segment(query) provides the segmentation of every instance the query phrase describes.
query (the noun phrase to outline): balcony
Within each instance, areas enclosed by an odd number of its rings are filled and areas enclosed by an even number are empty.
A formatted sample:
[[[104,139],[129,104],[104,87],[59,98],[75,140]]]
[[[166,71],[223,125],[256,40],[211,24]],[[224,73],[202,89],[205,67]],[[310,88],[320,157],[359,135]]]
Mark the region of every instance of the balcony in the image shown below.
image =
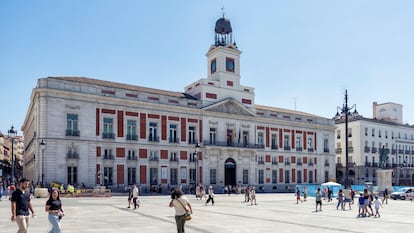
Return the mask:
[[[276,161],[272,161],[271,164],[273,165],[277,165],[279,163]]]
[[[404,150],[400,149],[398,151],[399,154],[403,154],[404,152]]]
[[[291,165],[291,162],[289,161],[285,161],[284,164],[287,165]]]
[[[391,154],[394,154],[392,155],[397,154],[397,150],[396,149],[392,149],[391,152]]]
[[[371,153],[372,152],[373,153],[377,153],[377,148],[376,147],[372,147]]]
[[[260,161],[259,159],[258,164],[263,165],[265,164],[265,161],[261,160]]]
[[[149,161],[159,161],[159,157],[157,156],[150,156],[149,159]]]
[[[335,150],[336,155],[337,154],[341,154],[342,152],[342,148],[338,148],[336,149]]]
[[[330,164],[328,163],[330,162],[326,162],[325,161],[324,166],[329,167]]]
[[[303,163],[301,162],[303,161],[299,161],[298,160],[297,165],[302,166]]]
[[[209,140],[202,141],[204,146],[208,146],[227,147],[234,147],[241,148],[260,149],[264,149],[266,145],[262,144],[251,144],[242,142],[242,143],[235,142],[219,141],[215,141],[215,143],[211,143]]]
[[[138,160],[137,157],[138,156],[132,155],[128,155],[127,158],[127,160]]]
[[[365,153],[369,153],[370,151],[370,147],[364,147],[364,151]]]
[[[365,166],[367,167],[371,167],[371,163],[369,162],[365,162]]]
[[[189,162],[196,162],[196,158],[191,156],[189,159]]]
[[[348,151],[349,153],[353,153],[354,151],[354,147],[348,147]]]
[[[79,153],[75,152],[67,152],[66,154],[66,158],[73,159],[79,159]]]
[[[409,150],[405,150],[405,154],[410,154],[410,151]]]
[[[312,162],[308,162],[308,166],[314,166],[314,163]]]
[[[314,152],[314,148],[308,148],[307,151],[310,152]]]
[[[304,149],[301,147],[296,147],[296,149],[295,147],[296,151],[300,152],[301,151]]]
[[[148,141],[151,142],[159,142],[159,137],[151,135],[148,136]]]
[[[325,153],[329,153],[329,149],[328,148],[324,148],[323,152]]]
[[[179,161],[177,157],[171,157],[170,160],[170,162],[178,162]]]
[[[102,132],[102,138],[107,139],[114,139],[115,138],[115,134],[113,133],[104,132],[103,134]]]
[[[127,134],[126,136],[126,140],[132,140],[137,141],[138,140],[138,136],[135,134]]]
[[[107,155],[103,155],[103,159],[106,160],[114,160],[114,155],[110,154],[105,154]]]
[[[373,167],[378,167],[379,165],[379,164],[375,162],[371,164],[373,164]]]
[[[284,150],[291,150],[291,147],[289,146],[284,146]]]
[[[278,147],[278,146],[274,144],[272,144],[271,147],[271,149],[276,149],[277,151]]]
[[[169,143],[179,143],[179,138],[169,138]]]
[[[80,136],[80,132],[79,130],[67,129],[66,128],[65,135],[68,136],[73,136],[78,137]]]

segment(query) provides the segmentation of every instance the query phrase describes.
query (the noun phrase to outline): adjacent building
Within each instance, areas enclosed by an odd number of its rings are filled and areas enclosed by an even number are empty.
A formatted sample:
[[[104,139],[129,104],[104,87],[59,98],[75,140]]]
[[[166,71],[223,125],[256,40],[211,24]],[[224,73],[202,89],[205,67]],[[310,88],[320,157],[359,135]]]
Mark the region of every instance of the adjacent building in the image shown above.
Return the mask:
[[[147,190],[154,185],[167,188],[178,186],[185,188],[200,184],[211,185],[218,188],[228,185],[254,185],[265,191],[281,191],[290,190],[297,184],[315,184],[335,179],[334,120],[302,112],[255,104],[255,89],[241,84],[240,51],[233,39],[231,24],[224,16],[215,23],[215,42],[207,51],[207,76],[186,86],[183,93],[80,77],[54,77],[40,78],[32,93],[30,105],[22,129],[25,135],[24,171],[26,176],[40,183],[59,182],[69,184],[120,186],[137,183]]]
[[[386,103],[380,104],[373,102],[373,118],[366,118],[358,114],[353,114],[349,115],[348,124],[348,136],[345,135],[345,120],[343,116],[336,118],[336,143],[335,150],[337,159],[336,163],[337,167],[337,177],[338,181],[344,183],[345,175],[345,163],[346,159],[345,146],[345,140],[348,140],[349,179],[351,184],[365,184],[365,182],[372,182],[375,186],[377,182],[377,169],[393,169],[393,175],[392,181],[393,185],[410,186],[414,186],[414,126],[403,123],[403,116],[402,105],[394,103]]]

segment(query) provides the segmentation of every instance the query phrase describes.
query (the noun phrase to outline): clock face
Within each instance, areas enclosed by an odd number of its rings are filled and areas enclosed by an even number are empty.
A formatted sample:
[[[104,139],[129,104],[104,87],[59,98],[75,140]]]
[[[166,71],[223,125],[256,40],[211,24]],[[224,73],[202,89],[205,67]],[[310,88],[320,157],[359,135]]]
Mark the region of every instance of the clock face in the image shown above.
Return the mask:
[[[234,60],[232,59],[226,59],[226,70],[229,71],[234,72]]]
[[[216,60],[214,59],[211,63],[211,68],[210,66],[211,72],[212,73],[216,72]]]

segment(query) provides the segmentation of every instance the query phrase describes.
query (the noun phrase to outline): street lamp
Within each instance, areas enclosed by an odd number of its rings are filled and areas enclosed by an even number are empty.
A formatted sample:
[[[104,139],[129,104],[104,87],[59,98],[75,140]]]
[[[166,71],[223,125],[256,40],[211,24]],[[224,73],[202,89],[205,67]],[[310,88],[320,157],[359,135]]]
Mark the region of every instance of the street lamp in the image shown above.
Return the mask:
[[[8,130],[8,138],[11,140],[12,144],[12,173],[11,171],[12,178],[12,182],[14,185],[15,177],[15,165],[14,148],[14,139],[16,138],[17,134],[17,130],[14,130],[14,125],[13,127],[12,125],[10,130]]]
[[[351,116],[350,111],[355,108],[354,113],[353,111],[352,116],[354,116],[359,115],[356,109],[356,105],[355,104],[349,108],[348,103],[348,99],[347,90],[345,90],[345,102],[342,107],[337,107],[337,110],[341,110],[341,114],[337,111],[335,118],[337,120],[342,119],[343,115],[345,115],[345,155],[346,159],[345,174],[345,186],[347,187],[349,184],[349,162],[348,139],[348,117],[350,114]]]
[[[195,147],[194,157],[195,161],[195,184],[197,188],[198,184],[198,179],[199,181],[198,176],[198,153],[200,150],[200,145],[198,142]]]
[[[40,148],[42,152],[42,159],[41,163],[42,161],[41,178],[41,184],[43,188],[44,186],[44,172],[45,168],[43,167],[45,167],[44,162],[45,161],[44,156],[44,152],[46,148],[46,143],[44,139],[42,139],[39,145]]]

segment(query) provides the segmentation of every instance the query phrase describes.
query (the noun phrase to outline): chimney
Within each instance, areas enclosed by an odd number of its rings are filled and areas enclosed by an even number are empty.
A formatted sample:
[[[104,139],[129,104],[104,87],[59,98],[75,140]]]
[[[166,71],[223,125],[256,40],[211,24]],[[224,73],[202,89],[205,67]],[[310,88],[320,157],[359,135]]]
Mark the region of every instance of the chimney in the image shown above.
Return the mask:
[[[376,119],[376,112],[377,102],[373,102],[373,107],[372,105],[373,109],[372,111],[373,111],[372,115],[373,113],[373,119]]]

